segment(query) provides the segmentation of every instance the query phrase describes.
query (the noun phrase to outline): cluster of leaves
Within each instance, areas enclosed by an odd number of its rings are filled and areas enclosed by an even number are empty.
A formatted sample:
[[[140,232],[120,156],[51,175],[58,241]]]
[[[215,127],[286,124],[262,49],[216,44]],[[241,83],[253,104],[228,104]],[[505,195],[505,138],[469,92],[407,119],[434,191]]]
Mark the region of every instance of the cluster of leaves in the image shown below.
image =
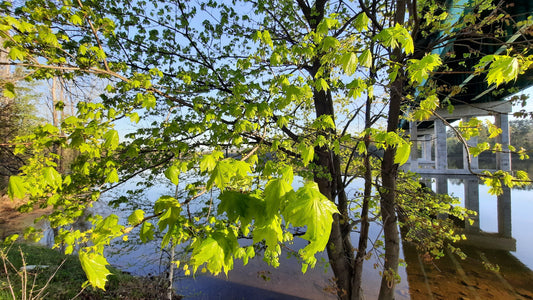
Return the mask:
[[[402,185],[400,185],[399,201],[400,217],[401,225],[405,231],[403,235],[404,240],[412,243],[422,253],[428,253],[432,257],[439,258],[443,256],[445,247],[454,242],[465,240],[466,236],[457,228],[463,227],[467,223],[473,224],[476,212],[468,210],[460,206],[460,202],[457,198],[447,195],[435,194],[431,189],[418,181],[416,175],[411,174],[402,180]],[[461,250],[453,248],[456,252]],[[462,223],[461,226],[454,223]]]
[[[113,239],[139,231],[141,241],[151,240],[156,232],[163,233],[162,246],[188,243],[191,254],[190,262],[182,265],[184,270],[194,272],[203,267],[213,273],[232,270],[234,259],[248,260],[256,254],[253,247],[242,247],[237,240],[243,236],[266,246],[265,260],[277,266],[282,243],[292,240],[291,227],[304,227],[308,245],[298,252],[303,262],[302,271],[315,264],[314,254],[325,249],[330,230],[343,227],[339,245],[345,248],[342,258],[353,256],[353,249],[348,241],[352,219],[345,189],[353,178],[350,172],[360,166],[353,157],[368,157],[370,144],[384,153],[382,172],[374,172],[369,180],[377,187],[396,174],[397,168],[408,160],[411,148],[407,136],[397,126],[403,102],[414,108],[411,118],[420,121],[427,120],[441,104],[430,75],[443,67],[443,59],[429,49],[418,49],[413,40],[415,30],[382,12],[376,2],[371,10],[361,3],[356,14],[350,4],[316,1],[312,7],[302,1],[267,1],[230,3],[211,1],[197,3],[182,1],[61,1],[28,0],[23,7],[14,8],[7,0],[1,4],[0,33],[13,64],[23,65],[32,70],[31,77],[37,79],[59,76],[70,80],[86,74],[110,84],[93,103],[79,103],[76,115],[65,119],[59,127],[43,124],[32,134],[18,140],[17,152],[31,151],[32,157],[18,175],[10,177],[9,196],[29,199],[22,210],[52,206],[55,212],[47,216],[53,227],[69,225],[105,192],[131,179],[144,175],[141,185],[148,186],[162,173],[174,185],[181,187],[180,177],[188,177],[183,196],[163,195],[153,204],[153,211],[135,210],[124,225],[116,215],[92,218],[93,228],[87,231],[62,230],[56,241],[66,243],[70,252],[74,243],[87,242],[91,245],[79,251],[80,260],[91,284],[103,289],[108,265],[102,251]],[[488,81],[497,85],[510,81],[530,67],[530,57],[511,54],[485,58],[476,71],[488,73]],[[441,31],[453,36],[454,30],[476,25],[477,17],[449,25],[444,13],[425,22],[423,29],[426,36]],[[57,157],[49,149],[56,145],[79,153],[70,167],[71,173],[60,174],[57,169]],[[352,123],[368,106],[365,130],[357,130]],[[412,200],[392,197],[387,205],[409,207]],[[426,1],[420,5],[420,12],[435,10],[440,4]],[[443,229],[430,232],[447,238],[456,238],[444,232],[448,224],[433,224]],[[382,197],[396,193],[394,185],[380,189]],[[420,221],[415,210],[409,212],[413,225],[428,224]],[[451,211],[445,201],[435,206],[433,211]],[[123,136],[118,127],[139,126]],[[394,107],[388,117],[380,112],[388,105]],[[429,199],[417,195],[419,209]],[[217,200],[205,201],[207,193],[215,194]],[[389,128],[383,129],[380,122],[388,118]],[[302,184],[295,183],[294,172],[302,178]],[[426,242],[432,249],[443,244]],[[506,62],[512,62],[511,69],[502,69]],[[373,104],[379,111],[371,116]],[[419,89],[420,94],[404,92]],[[369,102],[360,103],[364,95]]]

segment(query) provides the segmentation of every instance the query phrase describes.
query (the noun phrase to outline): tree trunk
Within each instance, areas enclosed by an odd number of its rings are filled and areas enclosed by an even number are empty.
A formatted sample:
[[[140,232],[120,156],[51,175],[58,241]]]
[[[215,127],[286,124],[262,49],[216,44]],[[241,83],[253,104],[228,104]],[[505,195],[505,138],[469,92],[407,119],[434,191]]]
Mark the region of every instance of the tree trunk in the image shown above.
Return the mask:
[[[385,251],[383,274],[380,288],[379,299],[384,300],[394,299],[395,283],[396,277],[398,273],[399,255],[399,247],[400,239],[396,211],[396,183],[398,171],[398,165],[394,163],[396,151],[396,146],[388,146],[385,150],[381,168],[382,186],[380,203],[381,207],[381,215],[384,227]],[[398,131],[399,117],[401,114],[401,105],[404,93],[405,77],[400,67],[396,78],[392,83],[390,87],[390,99],[387,126],[387,132],[394,132]],[[403,26],[406,12],[406,4],[405,0],[397,0],[394,18],[395,23]],[[403,65],[403,51],[397,47],[392,51],[390,59],[399,65]]]
[[[318,167],[318,171],[315,171],[314,180],[318,185],[321,193],[337,204],[340,214],[335,215],[327,247],[328,258],[336,279],[337,293],[339,299],[351,299],[352,285],[353,264],[354,256],[350,238],[351,229],[348,214],[348,201],[344,189],[340,167],[340,157],[331,150],[325,147],[316,147],[317,157],[314,162]],[[315,91],[314,96],[316,112],[317,117],[324,115],[330,115],[334,119],[333,104],[331,93],[322,91]]]
[[[399,235],[396,211],[396,182],[398,170],[398,165],[394,163],[396,148],[395,146],[388,146],[385,151],[381,166],[382,187],[380,205],[381,203],[381,215],[384,227],[385,249],[384,274],[381,284],[379,299],[394,299],[394,278],[389,276],[396,276],[398,268],[399,258]],[[404,79],[403,74],[398,74],[396,80],[392,83],[391,88],[388,120],[387,129],[388,132],[397,132],[404,85]],[[400,57],[401,53],[397,53],[396,57]]]
[[[363,266],[365,258],[368,241],[369,229],[370,225],[368,219],[370,201],[372,194],[372,172],[370,159],[370,155],[367,151],[364,158],[364,166],[365,170],[364,177],[364,190],[362,207],[361,212],[361,223],[358,247],[355,259],[352,292],[352,299],[357,300],[364,299],[364,292],[362,288]],[[372,100],[369,95],[366,102],[365,123],[365,129],[371,128],[371,110]],[[365,148],[368,149],[370,144],[370,137],[368,133],[364,137]]]

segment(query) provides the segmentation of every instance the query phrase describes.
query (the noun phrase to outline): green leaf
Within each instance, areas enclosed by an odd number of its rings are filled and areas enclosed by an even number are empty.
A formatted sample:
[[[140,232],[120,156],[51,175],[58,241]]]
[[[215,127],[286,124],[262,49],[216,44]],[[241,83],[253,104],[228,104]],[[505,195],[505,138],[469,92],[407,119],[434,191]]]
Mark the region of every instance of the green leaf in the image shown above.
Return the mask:
[[[281,208],[281,205],[284,195],[293,190],[292,186],[283,179],[272,179],[266,184],[264,192],[266,204],[266,212],[269,217],[276,215]]]
[[[194,267],[194,273],[198,268],[198,267],[206,263],[209,271],[215,275],[219,274],[222,270],[226,273],[233,268],[233,260],[231,253],[235,252],[238,247],[237,238],[231,231],[226,231],[224,232],[216,232],[204,239],[199,239],[190,247],[194,250],[191,256],[191,262]]]
[[[334,37],[330,36],[326,36],[322,41],[322,51],[327,52],[329,51],[338,49],[340,46],[340,42]]]
[[[279,54],[279,53],[275,52],[271,54],[270,61],[271,65],[276,66],[281,65],[283,57]]]
[[[165,174],[166,178],[170,180],[174,185],[178,185],[179,181],[180,170],[177,166],[173,165],[166,170],[164,174]]]
[[[136,112],[134,112],[129,115],[130,119],[131,122],[138,123],[140,120],[139,114]]]
[[[91,237],[91,241],[96,245],[103,243],[108,244],[110,240],[116,237],[121,235],[123,230],[124,226],[118,223],[119,219],[115,214],[112,214],[101,220],[96,224],[95,228]]]
[[[269,31],[265,30],[262,33],[262,38],[264,43],[270,47],[272,49],[274,49],[274,47]]]
[[[401,24],[396,23],[394,27],[386,28],[379,32],[374,38],[379,41],[386,47],[397,48],[401,45],[403,47],[403,51],[407,54],[412,54],[414,51],[414,44],[412,39],[407,29],[400,25]]]
[[[329,235],[324,233],[330,233],[333,220],[333,214],[338,212],[335,204],[320,193],[318,186],[315,182],[308,182],[296,192],[295,196],[291,198],[283,212],[286,222],[296,226],[307,226],[307,231],[302,237],[310,242],[300,253],[305,262],[312,262],[314,259],[314,254],[324,250],[328,241]]]
[[[319,91],[327,91],[329,89],[329,85],[328,85],[327,81],[322,78],[318,78],[315,82],[315,88]]]
[[[8,194],[11,199],[17,198],[20,199],[24,199],[25,195],[27,191],[23,178],[19,176],[11,176],[9,179],[8,190]]]
[[[143,99],[142,104],[143,107],[149,110],[150,109],[154,109],[156,106],[156,99],[153,94],[146,94],[141,98]]]
[[[304,166],[307,166],[314,158],[314,147],[308,145],[303,142],[299,144],[298,149],[300,153]]]
[[[369,18],[368,17],[366,14],[367,13],[362,12],[356,17],[355,24],[355,28],[360,32],[368,29]]]
[[[279,171],[278,172],[282,177],[282,178],[287,184],[291,185],[294,179],[294,177],[293,168],[290,166],[285,166]]]
[[[342,56],[340,60],[341,64],[346,75],[350,76],[355,73],[357,67],[358,59],[356,54],[352,52],[348,52],[343,55]]]
[[[430,95],[421,101],[420,107],[423,109],[430,111],[434,111],[438,106],[440,101],[438,97],[435,95]]]
[[[517,58],[505,55],[506,56],[495,55],[492,63],[489,67],[487,78],[487,82],[490,84],[496,84],[498,87],[500,84],[515,80],[520,72],[520,66],[519,61]]]
[[[439,54],[428,54],[420,60],[414,59],[409,60],[409,63],[407,69],[410,76],[410,83],[421,83],[429,77],[430,73],[434,71],[438,67],[442,64],[442,62]]]
[[[265,220],[259,224],[255,224],[255,227],[253,231],[253,242],[258,243],[264,240],[270,255],[273,255],[272,259],[269,263],[276,265],[277,263],[277,258],[281,253],[281,248],[279,243],[283,241],[283,231],[281,227],[281,219],[277,214],[273,217]]]
[[[405,164],[409,158],[411,147],[410,143],[404,142],[397,146],[395,159],[393,163],[397,163],[401,165]]]
[[[142,210],[140,209],[136,209],[128,218],[128,223],[135,226],[136,225],[138,225],[144,218],[144,214],[146,213]]]
[[[362,66],[369,68],[372,66],[372,54],[370,50],[368,49],[367,49],[363,51],[359,57],[359,64]]]
[[[70,22],[71,20],[72,24],[77,25],[81,25],[82,23],[82,18],[76,14],[75,14],[70,17]]]
[[[26,55],[25,51],[21,49],[18,47],[12,47],[9,51],[9,58],[12,60],[20,60],[20,61],[24,60],[25,55]]]
[[[419,109],[415,111],[413,116],[416,120],[421,121],[427,120],[428,119],[433,115],[431,111],[424,109]]]
[[[119,178],[116,167],[115,169],[114,167],[108,174],[105,181],[108,183],[114,183],[119,181]]]
[[[79,256],[80,262],[83,269],[87,276],[89,283],[93,286],[105,290],[105,285],[107,280],[107,276],[111,274],[106,267],[108,264],[107,260],[102,255],[94,253],[87,253],[84,251],[80,251]]]
[[[207,267],[210,272],[216,275],[223,269],[223,263],[225,260],[224,248],[214,239],[209,237],[202,241],[200,245],[194,249],[191,259],[192,263],[197,267],[205,263],[207,264]]]
[[[219,151],[214,151],[210,154],[206,155],[204,155],[200,161],[200,171],[203,172],[208,171],[208,172],[213,170],[216,166],[218,160],[223,157],[223,153]]]
[[[207,183],[207,189],[211,189],[213,186],[217,186],[219,189],[223,190],[230,181],[231,179],[236,173],[240,169],[236,168],[237,164],[231,164],[229,160],[224,160],[218,162],[213,170],[209,179]]]
[[[158,226],[160,231],[164,231],[167,227],[170,229],[175,227],[177,223],[181,222],[181,205],[178,200],[172,197],[168,196],[162,196],[154,203],[154,214],[162,214],[159,218]],[[163,239],[162,246],[166,245],[169,242]],[[169,236],[168,235],[167,240]]]
[[[154,236],[154,230],[153,232],[154,227],[153,224],[152,224],[148,222],[144,222],[141,227],[140,233],[139,233],[141,241],[141,242],[145,243],[151,240],[153,240]]]
[[[108,149],[113,150],[117,148],[119,144],[119,135],[117,131],[112,129],[105,133],[103,137],[104,139],[103,147]]]
[[[15,87],[13,83],[11,82],[6,82],[4,85],[3,95],[7,98],[12,99],[15,97]]]
[[[219,214],[225,213],[230,221],[235,222],[239,219],[241,222],[241,227],[246,227],[255,218],[263,218],[265,214],[265,203],[260,199],[245,193],[234,191],[225,191],[219,195],[220,202],[217,210]]]
[[[46,167],[42,169],[42,173],[44,180],[45,183],[54,188],[57,188],[61,186],[62,182],[62,178],[60,174],[52,167]]]

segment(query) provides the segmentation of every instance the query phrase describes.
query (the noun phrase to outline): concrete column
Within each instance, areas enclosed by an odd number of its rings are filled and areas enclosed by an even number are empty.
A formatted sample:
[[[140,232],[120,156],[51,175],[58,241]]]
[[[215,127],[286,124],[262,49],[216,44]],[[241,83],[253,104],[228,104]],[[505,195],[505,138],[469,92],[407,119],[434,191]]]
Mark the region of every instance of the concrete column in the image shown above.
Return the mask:
[[[507,187],[503,187],[503,193],[497,197],[498,222],[498,233],[504,237],[512,237],[511,211],[511,190]]]
[[[510,143],[510,139],[509,116],[506,114],[500,113],[495,116],[495,125],[502,129],[502,133],[497,137],[497,142],[502,145],[502,149],[504,153],[500,152],[496,153],[496,167],[498,170],[509,171],[511,170],[511,156],[508,147]]]
[[[410,159],[410,168],[411,170],[416,172],[418,169],[418,146],[417,139],[418,141],[417,122],[415,121],[411,122],[410,123],[410,140],[412,144],[411,146]]]
[[[448,194],[448,176],[444,175],[438,175],[435,177],[436,183],[436,193],[439,194]],[[445,219],[448,218],[448,215],[442,213],[438,215],[437,218],[441,219]]]
[[[471,169],[474,170],[479,169],[479,161],[477,156],[475,157],[470,155],[471,163]],[[465,148],[463,146],[463,169],[468,170],[468,161],[467,152]],[[467,140],[467,144],[469,147],[473,147],[477,146],[478,141],[478,137],[476,136]],[[470,119],[470,117],[466,117],[462,119],[464,123],[468,122]]]
[[[439,194],[448,194],[448,180],[447,182],[448,176],[444,175],[438,175],[435,177],[436,183],[436,193]]]
[[[480,227],[479,218],[480,220],[479,212],[480,214],[479,205],[479,182],[477,177],[472,177],[474,178],[469,178],[464,180],[464,194],[465,208],[476,212],[478,215],[470,217],[475,221],[471,226],[467,219],[465,222],[465,229],[470,232],[480,232]]]
[[[426,161],[431,161],[432,159],[432,154],[431,135],[424,135],[423,149],[422,156]]]
[[[436,119],[434,124],[435,128],[435,134],[436,138],[435,143],[435,151],[436,169],[443,171],[447,170],[448,166],[447,156],[446,135],[446,127],[444,123],[440,119]]]

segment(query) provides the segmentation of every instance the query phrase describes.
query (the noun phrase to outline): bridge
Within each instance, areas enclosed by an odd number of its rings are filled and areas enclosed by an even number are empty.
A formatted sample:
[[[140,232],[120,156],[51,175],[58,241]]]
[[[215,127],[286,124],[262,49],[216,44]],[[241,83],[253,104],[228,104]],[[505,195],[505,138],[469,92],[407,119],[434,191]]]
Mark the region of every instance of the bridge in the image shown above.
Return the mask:
[[[422,122],[412,121],[400,127],[408,130],[412,144],[411,156],[403,168],[419,174],[424,178],[433,178],[436,183],[436,193],[448,194],[448,178],[453,177],[463,177],[464,183],[465,207],[479,213],[479,184],[477,177],[465,175],[481,172],[477,156],[472,156],[463,148],[463,168],[453,169],[448,166],[447,140],[446,127],[453,122],[460,120],[467,122],[474,117],[493,117],[496,125],[503,131],[497,138],[496,142],[501,144],[504,151],[496,153],[496,170],[512,171],[511,154],[507,149],[511,139],[509,125],[509,116],[512,112],[512,105],[508,99],[512,95],[533,85],[533,68],[523,74],[515,81],[498,86],[486,84],[486,75],[476,75],[473,67],[478,64],[481,56],[489,54],[503,54],[510,50],[531,54],[530,43],[533,39],[533,32],[530,24],[523,21],[533,18],[533,0],[495,0],[512,18],[504,22],[481,27],[481,32],[461,32],[457,38],[461,42],[454,42],[438,50],[444,64],[452,71],[435,74],[431,78],[440,86],[449,87],[438,94],[441,104],[454,106],[453,112],[444,107],[437,109],[434,117]],[[476,219],[473,225],[466,225],[465,230],[470,241],[478,245],[490,245],[497,248],[511,251],[515,249],[516,242],[511,235],[511,206],[510,189],[504,187],[504,193],[498,197],[498,233],[485,233],[479,229],[479,219]],[[463,12],[459,9],[469,0],[447,0],[446,4],[449,9],[449,16],[451,23],[460,20]],[[497,39],[489,34],[498,26],[503,29],[504,34]],[[469,146],[478,145],[477,136],[466,141]]]
[[[533,38],[531,27],[527,23],[519,24],[532,16],[533,10],[533,0],[504,0],[500,2],[500,6],[512,17],[512,22],[508,20],[509,25],[493,24],[482,28],[482,32],[467,32],[459,34],[460,42],[453,43],[436,51],[441,55],[444,63],[451,71],[433,75],[431,79],[436,81],[439,86],[448,86],[447,92],[439,92],[440,104],[450,104],[454,106],[453,112],[449,112],[447,108],[438,109],[435,114],[442,118],[435,117],[423,122],[411,122],[402,128],[409,130],[412,146],[411,156],[405,168],[421,174],[438,174],[461,175],[471,174],[467,164],[469,160],[471,171],[480,172],[478,157],[469,156],[463,148],[463,169],[449,169],[446,141],[446,124],[459,120],[467,121],[473,117],[494,116],[496,125],[503,130],[497,141],[505,151],[510,143],[509,115],[512,111],[512,104],[506,100],[509,96],[533,85],[533,68],[520,76],[516,81],[501,85],[497,88],[493,85],[489,86],[486,81],[486,75],[474,75],[474,67],[479,61],[481,55],[503,53],[512,47],[514,51],[520,52],[524,51],[531,52],[529,43]],[[467,0],[449,0],[445,2],[449,10],[449,16],[451,23],[461,18],[461,6],[468,2]],[[496,170],[511,171],[510,153],[496,153]],[[506,34],[498,38],[483,35],[495,29],[497,25],[502,27]],[[477,146],[477,138],[473,137],[467,142],[469,146]],[[420,144],[421,150],[421,155],[417,152]]]

